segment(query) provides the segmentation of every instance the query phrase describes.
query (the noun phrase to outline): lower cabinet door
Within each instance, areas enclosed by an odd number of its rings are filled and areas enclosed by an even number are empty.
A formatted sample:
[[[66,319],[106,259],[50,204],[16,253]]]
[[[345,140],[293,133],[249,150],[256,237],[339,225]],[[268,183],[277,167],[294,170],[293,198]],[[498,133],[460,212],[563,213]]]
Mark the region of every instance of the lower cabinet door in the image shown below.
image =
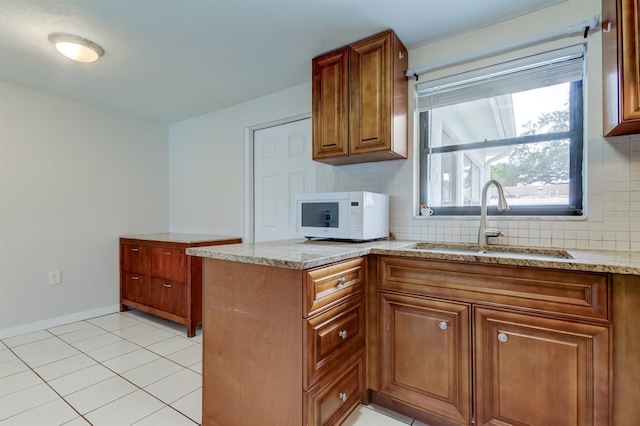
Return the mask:
[[[151,298],[150,305],[155,308],[178,316],[185,317],[186,315],[186,285],[156,278],[153,278],[151,285]]]
[[[475,372],[477,425],[519,425],[542,426],[584,425],[603,426],[609,425],[609,327],[533,316],[484,308],[474,308],[475,346],[476,367]]]
[[[462,303],[448,302],[416,296],[405,296],[391,293],[379,292],[380,312],[380,386],[379,393],[396,400],[413,406],[433,417],[434,421],[446,419],[447,424],[471,424],[471,360],[470,337],[470,305]]]
[[[150,299],[150,276],[124,272],[122,277],[121,292],[121,299],[125,299],[134,302],[147,305]]]
[[[344,365],[312,387],[310,391],[306,393],[307,421],[307,426],[339,425],[361,401],[366,389],[364,374],[365,363],[363,349],[355,356],[346,361]]]

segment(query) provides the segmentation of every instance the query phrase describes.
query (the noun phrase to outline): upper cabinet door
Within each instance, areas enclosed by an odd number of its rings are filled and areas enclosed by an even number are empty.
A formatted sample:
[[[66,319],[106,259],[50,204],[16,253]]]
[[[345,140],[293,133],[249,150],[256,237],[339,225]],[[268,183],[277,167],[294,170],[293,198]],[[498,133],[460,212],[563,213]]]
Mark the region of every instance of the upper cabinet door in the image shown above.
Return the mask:
[[[349,52],[347,48],[337,50],[327,53],[314,59],[312,63],[313,73],[313,112],[313,158],[317,160],[325,158],[344,157],[348,156],[348,56]]]
[[[614,136],[640,133],[640,29],[639,25],[640,7],[640,0],[602,0],[602,22],[605,29],[602,36],[603,48],[604,132],[604,136]],[[611,24],[610,31],[606,31],[607,24]]]
[[[350,154],[356,154],[391,149],[390,119],[391,115],[391,80],[390,76],[391,66],[391,56],[389,51],[391,47],[391,33],[385,33],[352,45],[350,49]]]

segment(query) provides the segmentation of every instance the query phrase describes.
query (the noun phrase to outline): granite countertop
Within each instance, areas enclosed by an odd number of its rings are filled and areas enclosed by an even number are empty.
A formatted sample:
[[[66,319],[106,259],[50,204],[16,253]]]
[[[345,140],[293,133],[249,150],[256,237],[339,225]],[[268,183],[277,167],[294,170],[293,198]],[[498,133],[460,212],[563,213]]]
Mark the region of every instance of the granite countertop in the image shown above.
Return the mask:
[[[334,242],[328,241],[285,240],[259,243],[251,243],[192,248],[187,249],[187,254],[202,257],[273,266],[292,269],[308,269],[370,254],[494,264],[525,266],[569,270],[640,275],[640,253],[636,252],[581,250],[566,250],[535,248],[495,246],[489,246],[486,253],[480,252],[478,246],[473,245],[386,240],[362,243]]]
[[[236,240],[241,240],[241,237],[234,236],[220,235],[187,234],[185,233],[167,233],[140,234],[136,235],[124,235],[119,238],[131,239],[177,243],[198,243],[215,241]]]

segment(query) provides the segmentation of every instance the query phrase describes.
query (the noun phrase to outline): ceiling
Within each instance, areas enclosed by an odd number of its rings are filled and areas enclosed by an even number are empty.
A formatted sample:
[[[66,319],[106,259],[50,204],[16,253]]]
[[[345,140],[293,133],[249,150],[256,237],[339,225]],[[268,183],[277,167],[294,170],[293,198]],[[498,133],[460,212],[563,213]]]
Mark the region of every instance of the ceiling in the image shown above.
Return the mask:
[[[448,37],[500,22],[566,0],[213,0],[0,0],[0,80],[63,96],[162,123],[173,123],[311,81],[311,59],[317,55],[389,28],[394,29],[407,48],[411,49]],[[47,35],[54,32],[72,33],[99,43],[107,52],[98,62],[87,64],[76,63],[60,55],[47,40]]]

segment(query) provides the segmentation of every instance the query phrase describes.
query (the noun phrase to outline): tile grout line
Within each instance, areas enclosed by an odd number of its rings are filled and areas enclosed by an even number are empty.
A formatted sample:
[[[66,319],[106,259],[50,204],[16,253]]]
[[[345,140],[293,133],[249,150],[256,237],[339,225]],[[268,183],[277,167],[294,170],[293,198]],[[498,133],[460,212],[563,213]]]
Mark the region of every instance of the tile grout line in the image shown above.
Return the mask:
[[[26,365],[28,369],[32,372],[57,395],[61,399],[74,411],[82,418],[90,424],[92,424],[81,414],[65,399],[58,392],[36,371],[28,364],[17,354],[11,348],[7,346],[7,349],[11,351],[16,357]],[[53,401],[48,401],[44,403],[15,414],[4,419],[3,421],[19,415],[24,413],[28,411],[49,403]],[[50,334],[54,337],[59,338],[47,330],[43,330]],[[29,389],[40,384],[26,388]],[[15,347],[23,346],[24,345],[19,345]],[[69,344],[66,341],[65,344]],[[43,338],[39,340],[44,340]],[[64,342],[61,338],[60,340]],[[33,341],[29,343],[34,343]]]
[[[84,415],[82,414],[68,402],[66,398],[57,391],[36,371],[29,365],[17,354],[9,347],[3,343],[13,354],[18,359],[24,363],[27,367],[30,370],[40,378],[52,391],[78,414],[78,416],[90,424],[92,424],[85,416],[90,413],[95,411],[105,406],[128,396],[136,392],[136,390],[141,390],[164,405],[159,409],[136,421],[136,423],[150,416],[167,407],[176,412],[196,424],[200,424],[182,412],[170,405],[170,403],[166,403],[154,395],[134,383],[114,370],[103,364],[106,360],[102,362],[93,357],[84,351],[77,348],[71,343],[70,343],[59,337],[65,334],[69,334],[80,330],[75,330],[57,335],[54,334],[48,329],[43,330],[44,331],[61,341],[65,344],[70,346],[77,350],[82,354],[93,360],[99,365],[107,369],[116,375],[113,377],[119,377],[134,386],[137,389],[91,410]],[[190,369],[199,362],[197,362],[190,366],[185,366],[153,351],[132,341],[127,338],[122,337],[102,327],[87,320],[81,321],[93,326],[97,327],[105,331],[104,335],[108,333],[120,338],[124,341],[131,343],[139,348],[134,350],[144,349],[163,359],[164,359],[178,366],[183,370],[188,370],[196,374],[203,375]],[[170,331],[166,330],[168,327],[164,326],[160,327],[150,321],[143,321],[133,317],[132,315],[124,315],[125,317],[133,319],[143,324],[149,325],[159,330],[167,331],[172,334],[172,336],[150,345],[162,342],[179,335]],[[35,408],[36,408],[53,401],[49,401],[8,417],[9,418],[14,417]],[[70,395],[110,379],[108,378],[72,392]],[[77,355],[78,354],[47,363],[37,367],[39,367],[63,360]],[[68,375],[92,367],[91,366],[71,372],[57,378],[64,377]],[[175,402],[197,391],[196,389],[178,398]],[[124,373],[148,364],[155,361],[151,361],[123,372]],[[43,338],[35,341],[15,346],[17,347],[43,340],[47,338]],[[99,335],[95,336],[92,336],[74,343],[75,343],[101,336]],[[149,384],[148,386],[170,376],[170,375],[154,381]],[[171,355],[187,348],[183,348],[166,355]],[[133,324],[122,329],[124,329],[138,325],[139,324]],[[95,350],[110,344],[107,344],[90,350]],[[199,344],[202,344],[199,342],[195,342],[192,346]],[[149,334],[147,333],[143,333],[140,335]],[[141,335],[131,336],[132,337],[136,337]],[[108,360],[119,357],[117,356]],[[150,333],[156,330],[148,332]],[[123,313],[118,314],[123,315]]]

